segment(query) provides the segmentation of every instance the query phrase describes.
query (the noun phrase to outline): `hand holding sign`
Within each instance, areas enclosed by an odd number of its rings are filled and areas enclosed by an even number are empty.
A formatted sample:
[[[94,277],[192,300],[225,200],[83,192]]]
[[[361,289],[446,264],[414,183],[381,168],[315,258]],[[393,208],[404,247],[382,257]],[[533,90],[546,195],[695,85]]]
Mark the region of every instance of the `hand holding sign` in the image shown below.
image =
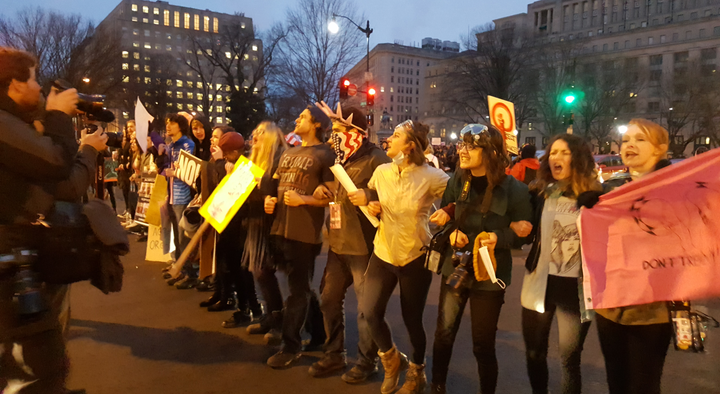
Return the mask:
[[[196,180],[200,174],[202,166],[202,160],[190,154],[185,151],[181,151],[179,159],[176,166],[176,171],[167,171],[168,176],[175,176],[190,186],[195,186]],[[171,172],[174,175],[170,175]]]

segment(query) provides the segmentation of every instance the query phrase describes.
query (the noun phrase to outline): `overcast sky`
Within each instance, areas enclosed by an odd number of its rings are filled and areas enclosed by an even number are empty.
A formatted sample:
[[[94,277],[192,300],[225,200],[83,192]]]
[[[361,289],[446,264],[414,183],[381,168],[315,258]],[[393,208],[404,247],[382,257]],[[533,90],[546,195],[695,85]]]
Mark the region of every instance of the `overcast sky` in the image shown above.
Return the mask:
[[[375,31],[371,36],[371,47],[379,43],[391,43],[399,39],[406,45],[419,44],[423,38],[430,37],[459,42],[461,35],[466,35],[469,29],[486,23],[500,17],[526,12],[529,1],[521,0],[491,1],[487,0],[366,0],[356,2],[359,13],[364,13]],[[244,12],[246,16],[252,18],[257,28],[264,31],[275,22],[283,19],[287,7],[295,4],[298,0],[169,0],[170,4],[185,6],[227,13]],[[19,9],[30,6],[39,6],[70,13],[79,13],[97,23],[103,19],[120,1],[110,0],[7,0],[0,11],[4,16],[11,16]],[[355,21],[364,26],[365,21]]]

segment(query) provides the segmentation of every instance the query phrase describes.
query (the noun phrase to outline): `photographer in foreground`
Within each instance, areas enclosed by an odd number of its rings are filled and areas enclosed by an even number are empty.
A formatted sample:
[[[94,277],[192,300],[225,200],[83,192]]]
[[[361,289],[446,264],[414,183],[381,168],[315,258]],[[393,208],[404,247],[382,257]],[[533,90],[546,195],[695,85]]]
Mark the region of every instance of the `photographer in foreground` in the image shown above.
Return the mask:
[[[442,207],[454,206],[454,219],[443,210],[436,211],[429,220],[439,225],[450,224],[446,231],[456,229],[449,237],[449,242],[452,246],[444,256],[437,325],[433,350],[432,393],[445,393],[447,376],[453,347],[466,304],[470,301],[473,352],[477,362],[481,394],[495,393],[497,383],[498,369],[495,344],[498,320],[504,300],[505,288],[493,283],[487,275],[481,277],[479,282],[473,272],[473,256],[464,259],[465,264],[455,265],[456,258],[451,258],[455,251],[477,253],[476,238],[483,232],[489,233],[490,239],[481,241],[482,245],[493,251],[497,264],[496,275],[506,286],[510,284],[512,268],[511,248],[519,245],[524,237],[530,234],[532,214],[530,194],[527,185],[504,173],[508,162],[502,135],[496,128],[478,124],[469,124],[460,132],[461,140],[457,145],[460,167],[449,181],[442,200]],[[458,275],[459,270],[467,270],[461,281]]]
[[[67,307],[67,285],[38,285],[32,294],[27,293],[16,296],[19,269],[9,263],[14,248],[34,248],[38,246],[34,223],[41,223],[44,217],[50,214],[58,193],[68,198],[74,197],[72,183],[88,179],[85,190],[93,176],[85,177],[79,162],[94,163],[99,149],[104,149],[106,137],[98,133],[85,137],[78,151],[71,116],[75,114],[78,97],[74,88],[60,93],[51,92],[46,100],[43,135],[32,126],[39,109],[41,89],[35,78],[36,59],[26,52],[0,47],[0,185],[0,302],[0,389],[24,394],[31,393],[55,394],[65,392],[65,382],[68,366],[60,316]],[[44,304],[44,310],[33,314],[27,313],[29,295],[35,295],[34,304]]]

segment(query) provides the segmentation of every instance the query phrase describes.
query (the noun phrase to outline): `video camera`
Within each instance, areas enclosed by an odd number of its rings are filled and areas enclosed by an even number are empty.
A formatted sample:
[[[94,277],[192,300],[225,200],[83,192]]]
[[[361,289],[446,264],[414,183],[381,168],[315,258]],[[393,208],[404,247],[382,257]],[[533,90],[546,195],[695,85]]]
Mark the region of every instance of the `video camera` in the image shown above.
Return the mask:
[[[115,119],[115,115],[104,107],[106,96],[98,94],[88,94],[78,93],[79,100],[77,104],[77,109],[85,113],[87,120],[105,123],[113,122]],[[123,133],[105,132],[108,137],[107,146],[115,148],[122,148]],[[69,90],[73,88],[70,83],[62,79],[58,79],[53,82],[52,86],[59,91]],[[89,134],[97,131],[98,125],[90,123],[86,125]]]

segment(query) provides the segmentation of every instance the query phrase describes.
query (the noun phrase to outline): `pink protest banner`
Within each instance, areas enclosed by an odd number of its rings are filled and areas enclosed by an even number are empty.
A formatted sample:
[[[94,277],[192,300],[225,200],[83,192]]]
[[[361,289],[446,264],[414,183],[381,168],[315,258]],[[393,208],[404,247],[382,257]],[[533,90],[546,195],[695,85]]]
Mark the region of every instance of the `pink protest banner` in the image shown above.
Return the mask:
[[[578,222],[582,245],[585,303],[587,309],[610,308],[648,303],[658,301],[699,299],[720,296],[720,148],[708,152],[657,171],[603,195],[593,209],[583,209]]]

